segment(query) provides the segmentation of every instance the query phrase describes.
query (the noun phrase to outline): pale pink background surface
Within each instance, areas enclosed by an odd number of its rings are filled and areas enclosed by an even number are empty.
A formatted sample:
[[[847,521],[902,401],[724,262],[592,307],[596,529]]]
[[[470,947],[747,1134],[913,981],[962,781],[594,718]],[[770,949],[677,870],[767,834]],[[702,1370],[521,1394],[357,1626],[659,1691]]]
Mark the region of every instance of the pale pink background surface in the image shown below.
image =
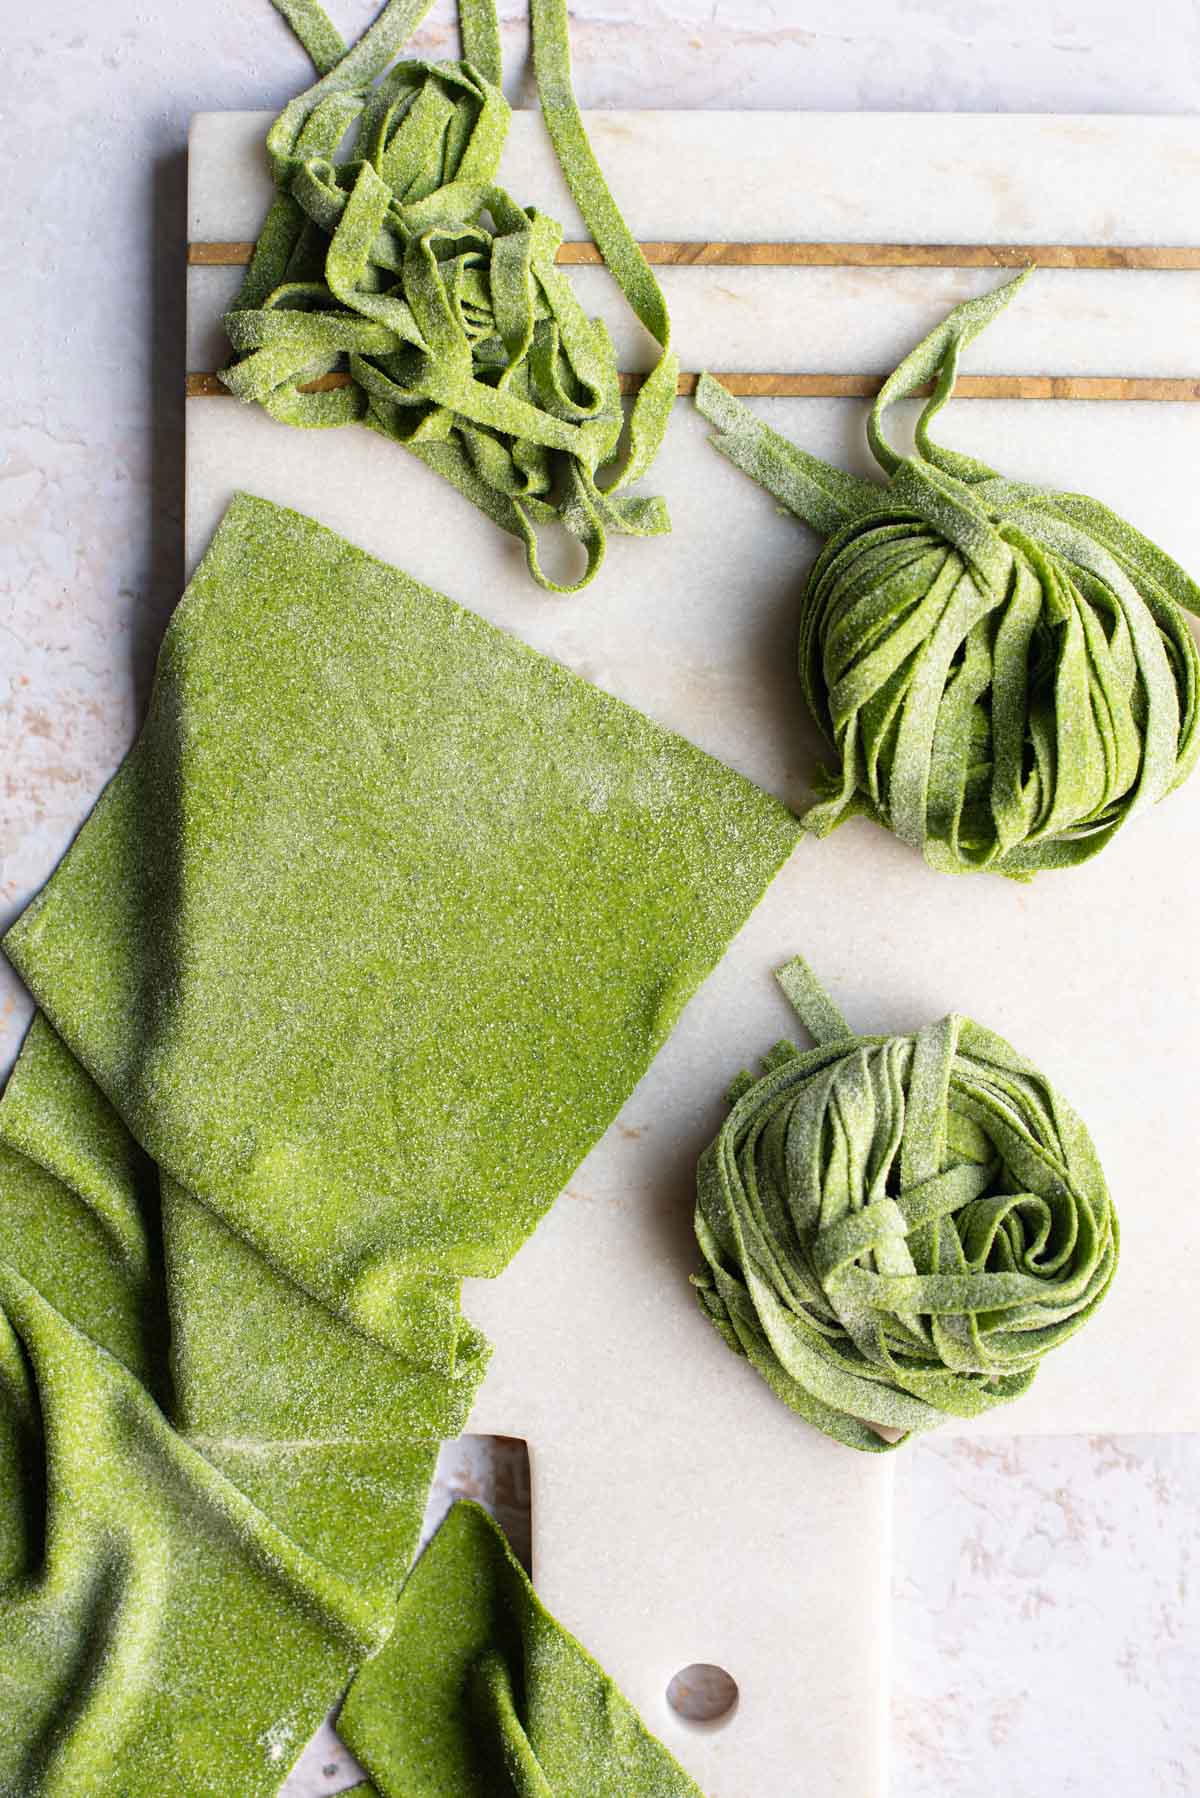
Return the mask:
[[[45,877],[127,746],[136,724],[158,638],[181,585],[184,155],[188,118],[199,109],[274,106],[301,84],[305,63],[264,0],[61,0],[41,8],[0,0],[7,82],[0,134],[6,177],[4,374],[0,410],[0,924],[12,917]],[[1141,1798],[1200,1790],[1200,1443],[1197,1438],[931,1440],[902,1464],[895,1580],[894,1791],[898,1798],[1038,1798],[1113,1789]],[[1195,112],[1200,105],[1200,12],[1187,0],[1132,9],[1116,0],[896,0],[611,0],[585,0],[573,9],[578,88],[584,105],[1022,111]],[[505,1522],[518,1530],[524,1495],[512,1463],[469,1443],[446,1450],[434,1509],[456,1492],[495,1497]],[[293,1798],[344,1789],[355,1770],[332,1739],[316,1745],[285,1788]],[[0,972],[0,1067],[15,1053],[29,1010],[14,977]],[[523,7],[504,0],[514,99],[525,99]],[[449,47],[451,6],[438,5],[422,46],[437,55]],[[371,0],[342,0],[333,10],[349,35],[373,14]]]

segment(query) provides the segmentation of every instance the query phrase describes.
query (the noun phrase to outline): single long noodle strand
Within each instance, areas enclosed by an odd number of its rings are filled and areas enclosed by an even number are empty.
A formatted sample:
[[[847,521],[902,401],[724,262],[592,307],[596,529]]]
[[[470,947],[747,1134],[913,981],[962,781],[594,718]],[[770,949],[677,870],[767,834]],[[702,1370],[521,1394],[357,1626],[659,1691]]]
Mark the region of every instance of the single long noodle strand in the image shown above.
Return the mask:
[[[314,0],[271,0],[273,4],[282,15],[303,47],[321,76],[328,74],[347,54],[347,45],[320,5],[314,4]]]
[[[534,66],[543,113],[560,165],[594,243],[640,321],[660,345],[663,354],[637,395],[630,428],[631,447],[626,469],[611,491],[643,475],[657,452],[668,422],[676,388],[678,362],[671,350],[670,319],[662,289],[609,189],[587,137],[573,88],[566,0],[531,0]]]
[[[470,63],[494,86],[501,86],[503,68],[502,49],[498,19],[494,0],[459,0],[460,30],[464,60]]]

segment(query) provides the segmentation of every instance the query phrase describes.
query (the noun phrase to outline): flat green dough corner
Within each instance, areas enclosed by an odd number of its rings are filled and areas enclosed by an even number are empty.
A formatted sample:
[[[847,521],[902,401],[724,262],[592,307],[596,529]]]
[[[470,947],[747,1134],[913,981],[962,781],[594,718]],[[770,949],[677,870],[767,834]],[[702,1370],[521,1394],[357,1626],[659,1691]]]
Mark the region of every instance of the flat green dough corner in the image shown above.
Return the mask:
[[[358,1677],[339,1718],[339,1730],[372,1775],[378,1792],[413,1798],[584,1798],[700,1798],[696,1786],[655,1738],[585,1649],[548,1615],[497,1527],[477,1505],[456,1504],[408,1581],[389,1642]]]
[[[313,1727],[393,1626],[440,1441],[464,1428],[488,1348],[458,1308],[462,1276],[499,1273],[616,1113],[800,835],[786,808],[695,748],[473,615],[296,514],[243,495],[233,503],[169,628],[144,733],[51,881],[4,942],[41,1008],[0,1106],[0,1715],[0,1798],[270,1797]],[[529,1754],[493,1705],[519,1792],[540,1792],[544,1754],[518,1679],[516,1712]]]

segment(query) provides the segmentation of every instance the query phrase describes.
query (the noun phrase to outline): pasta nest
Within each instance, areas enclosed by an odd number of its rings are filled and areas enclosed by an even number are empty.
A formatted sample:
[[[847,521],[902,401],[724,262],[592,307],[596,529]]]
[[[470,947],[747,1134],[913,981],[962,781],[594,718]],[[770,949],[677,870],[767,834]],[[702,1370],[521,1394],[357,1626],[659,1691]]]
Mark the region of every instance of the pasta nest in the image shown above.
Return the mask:
[[[876,1452],[892,1446],[871,1423],[908,1436],[952,1417],[972,1418],[1027,1391],[1044,1356],[1085,1324],[1108,1290],[1119,1258],[1119,1222],[1085,1126],[1042,1073],[997,1036],[965,1017],[953,1016],[906,1036],[860,1036],[851,1032],[799,959],[780,972],[781,981],[818,1043],[805,1053],[784,1042],[767,1058],[761,1078],[746,1073],[732,1090],[730,1115],[700,1161],[695,1226],[705,1266],[695,1281],[703,1308],[730,1347],[748,1359],[788,1405],[831,1437]]]
[[[1018,878],[1088,860],[1128,821],[1184,781],[1199,753],[1200,658],[1185,613],[1200,613],[1200,590],[1172,558],[1097,500],[1004,479],[983,463],[932,442],[929,423],[953,391],[960,351],[1010,298],[1023,278],[958,308],[905,359],[883,387],[871,416],[868,437],[887,484],[860,479],[822,463],[771,432],[708,376],[699,393],[700,408],[722,428],[715,445],[829,537],[803,589],[798,669],[807,704],[838,756],[804,822],[819,836],[858,812],[886,825],[940,871],[966,873],[989,869]],[[916,428],[916,454],[901,458],[883,432],[885,410],[932,378],[936,389]]]
[[[516,202],[496,180],[512,113],[499,86],[469,62],[389,61],[391,38],[367,39],[281,114],[266,140],[278,190],[238,297],[223,322],[236,356],[220,377],[232,393],[289,425],[316,429],[362,423],[412,451],[524,544],[530,572],[544,588],[571,592],[588,583],[602,563],[609,531],[645,537],[670,529],[664,501],[625,492],[652,463],[669,419],[678,373],[662,293],[611,199],[588,146],[542,25],[538,68],[546,118],[563,169],[603,245],[605,261],[663,352],[633,404],[627,438],[615,349],[602,319],[588,317],[556,260],[563,230],[552,218]],[[537,534],[553,522],[581,543],[587,561],[579,580],[562,586],[542,571]]]

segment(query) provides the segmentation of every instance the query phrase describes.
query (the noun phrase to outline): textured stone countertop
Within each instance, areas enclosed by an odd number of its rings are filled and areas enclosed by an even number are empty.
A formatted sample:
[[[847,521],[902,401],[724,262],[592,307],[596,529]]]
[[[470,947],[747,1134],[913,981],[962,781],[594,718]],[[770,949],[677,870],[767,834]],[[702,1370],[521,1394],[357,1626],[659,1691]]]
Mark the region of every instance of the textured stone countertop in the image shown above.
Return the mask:
[[[6,90],[0,125],[6,180],[5,376],[0,392],[0,925],[14,916],[47,874],[129,742],[146,693],[155,647],[181,586],[185,141],[196,110],[278,105],[303,82],[305,62],[264,0],[60,0],[42,9],[4,0]],[[1039,1439],[931,1440],[902,1465],[895,1576],[894,1798],[1040,1798],[1113,1789],[1141,1798],[1200,1792],[1200,1438]],[[1200,9],[1190,0],[1130,8],[1123,0],[802,0],[582,0],[573,7],[577,85],[584,106],[1195,113],[1200,106]],[[442,1491],[499,1487],[500,1511],[519,1520],[522,1496],[511,1475],[470,1444],[447,1451]],[[343,1789],[354,1770],[332,1744],[321,1744],[285,1788],[295,1798]],[[0,1070],[16,1051],[29,1011],[16,981],[0,971]],[[522,4],[501,0],[514,101],[528,100]],[[451,5],[436,5],[421,46],[442,55],[452,42]],[[334,0],[332,10],[349,36],[374,15],[374,0]]]

